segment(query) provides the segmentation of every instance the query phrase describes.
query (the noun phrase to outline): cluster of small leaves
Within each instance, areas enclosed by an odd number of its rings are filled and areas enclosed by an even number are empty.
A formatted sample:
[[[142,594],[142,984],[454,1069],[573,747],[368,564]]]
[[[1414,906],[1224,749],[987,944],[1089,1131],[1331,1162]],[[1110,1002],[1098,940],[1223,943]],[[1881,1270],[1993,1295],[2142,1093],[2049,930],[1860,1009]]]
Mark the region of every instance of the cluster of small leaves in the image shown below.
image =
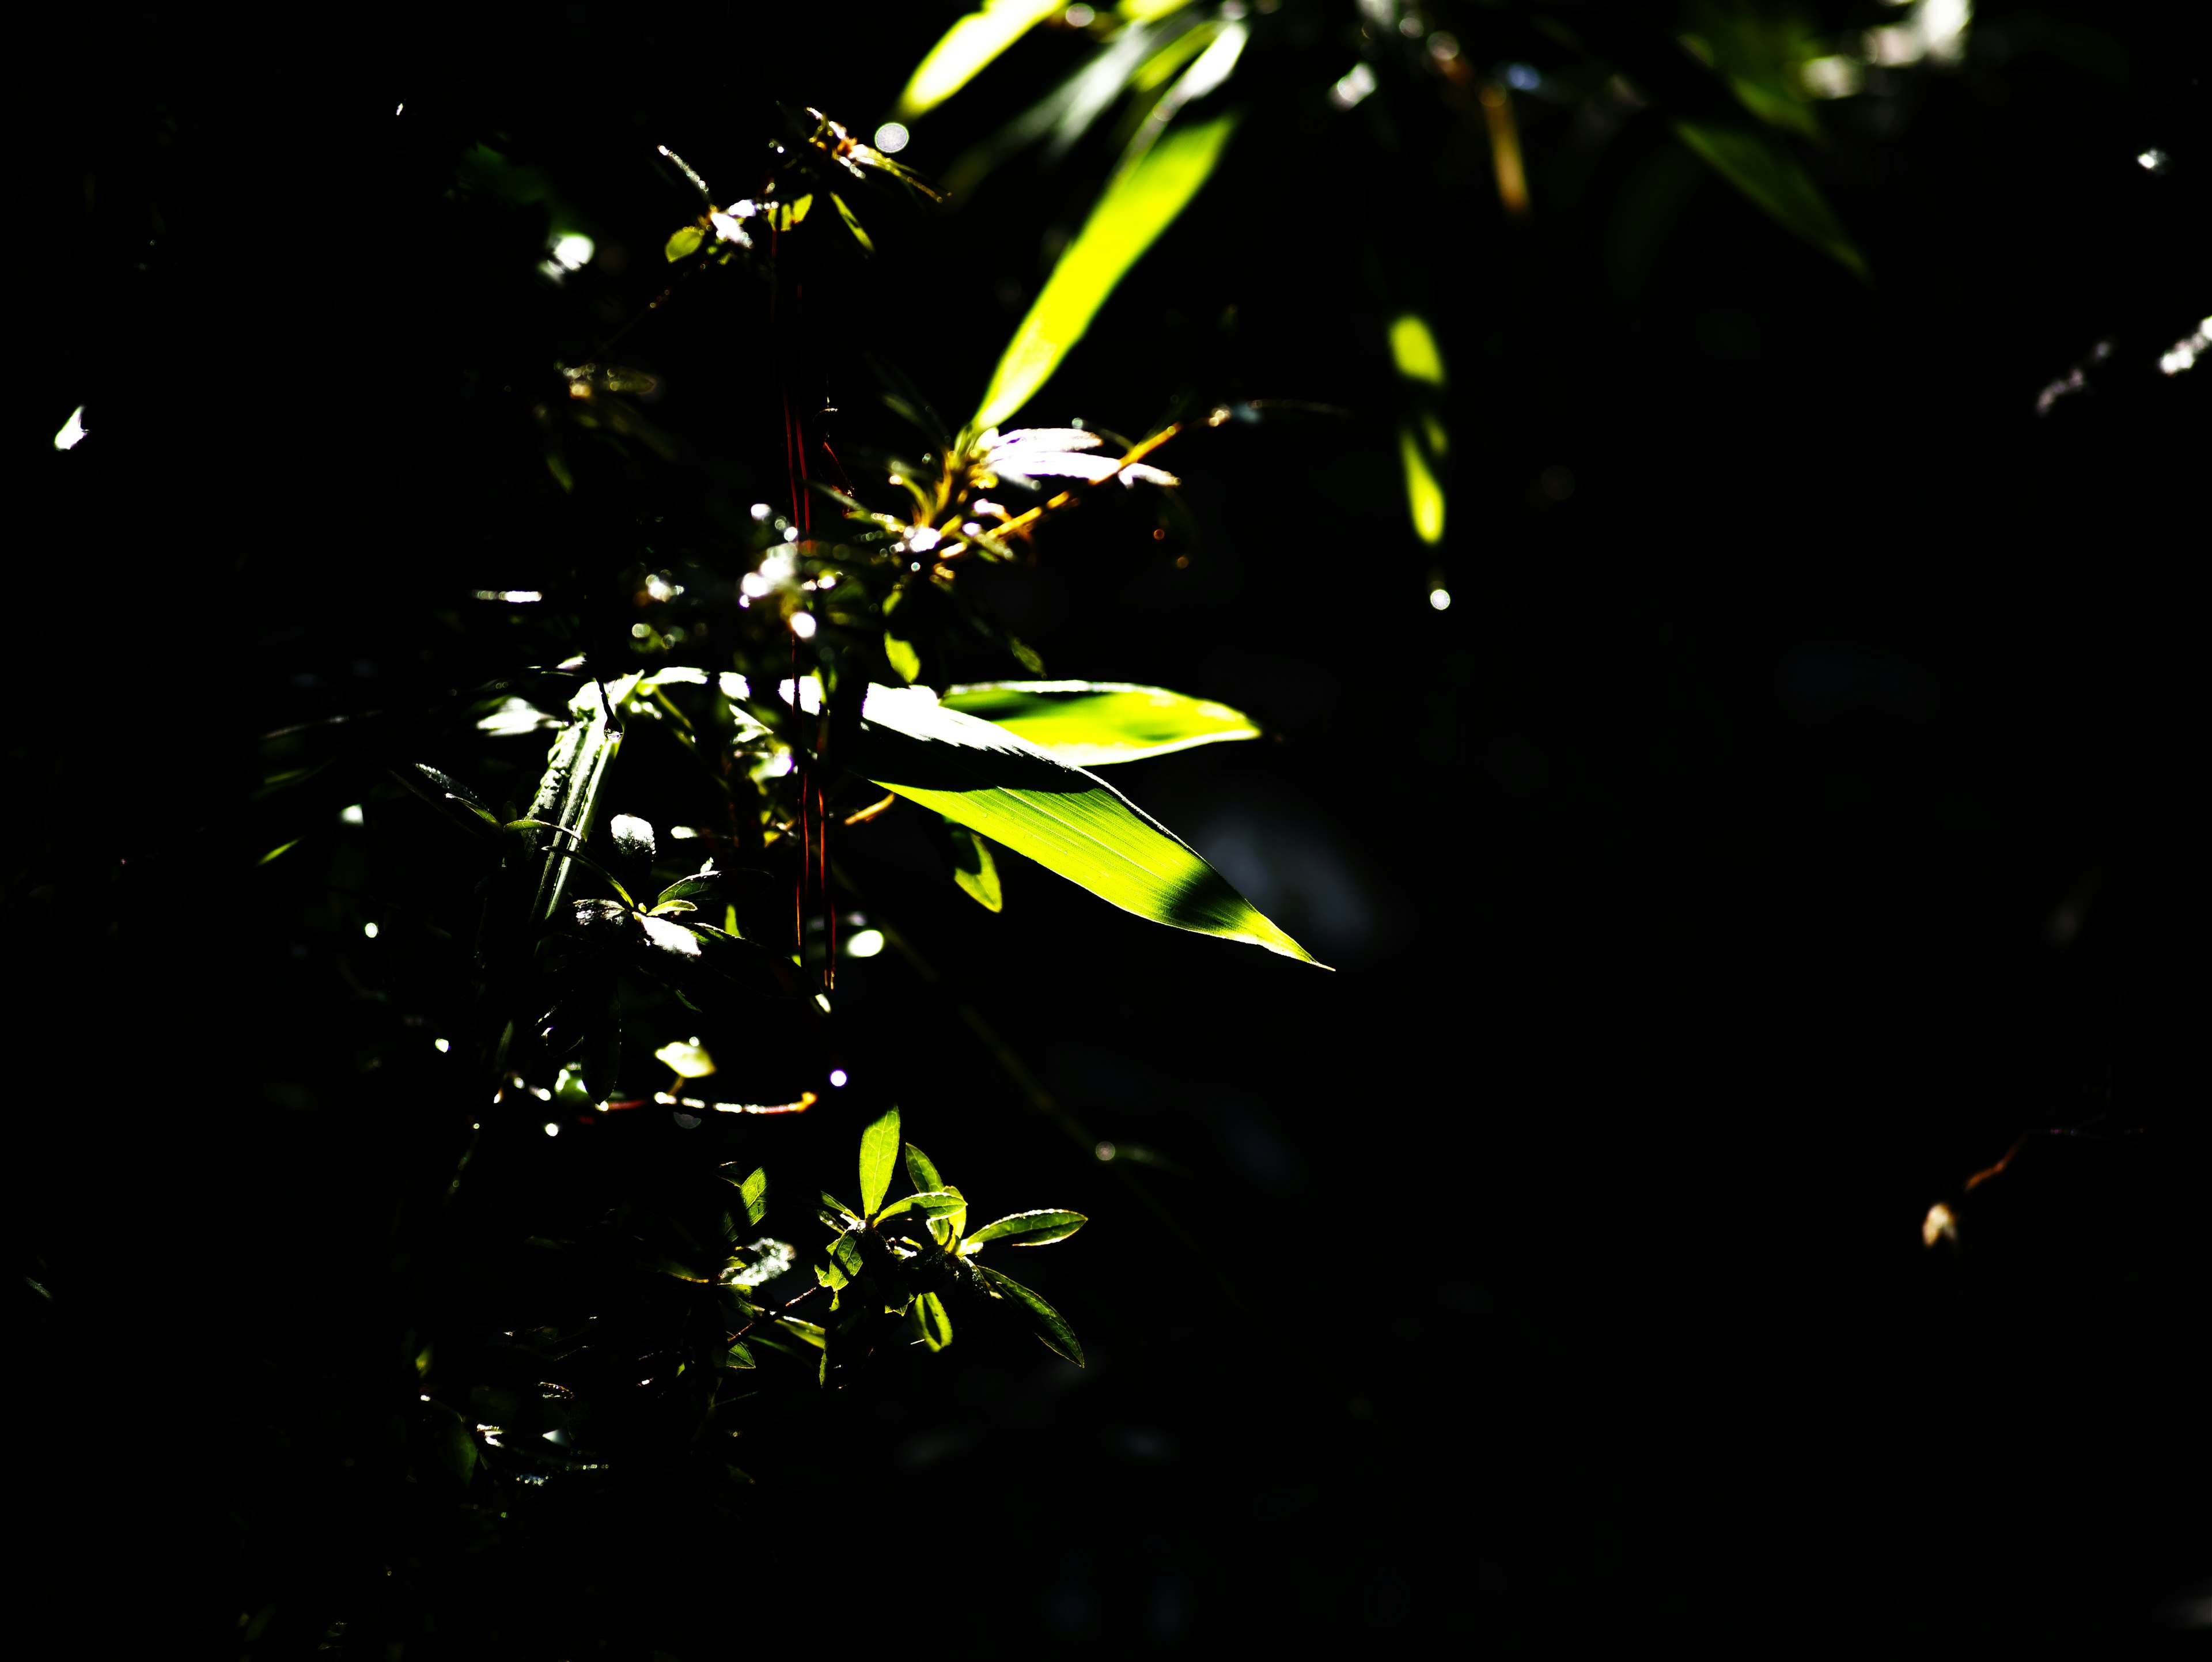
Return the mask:
[[[825,1261],[815,1271],[819,1286],[830,1290],[833,1319],[818,1325],[780,1317],[782,1324],[822,1348],[821,1378],[865,1357],[886,1338],[904,1334],[935,1353],[952,1342],[951,1307],[981,1307],[987,1300],[1008,1304],[1049,1349],[1080,1367],[1085,1354],[1071,1327],[1053,1306],[1032,1289],[976,1260],[987,1244],[1037,1247],[1068,1239],[1088,1221],[1082,1214],[1056,1208],[1015,1213],[969,1230],[968,1201],[919,1147],[901,1141],[901,1117],[895,1105],[866,1128],[860,1141],[859,1172],[860,1204],[856,1208],[824,1191],[817,1215],[835,1234]],[[895,1200],[887,1198],[902,1154],[915,1192]]]

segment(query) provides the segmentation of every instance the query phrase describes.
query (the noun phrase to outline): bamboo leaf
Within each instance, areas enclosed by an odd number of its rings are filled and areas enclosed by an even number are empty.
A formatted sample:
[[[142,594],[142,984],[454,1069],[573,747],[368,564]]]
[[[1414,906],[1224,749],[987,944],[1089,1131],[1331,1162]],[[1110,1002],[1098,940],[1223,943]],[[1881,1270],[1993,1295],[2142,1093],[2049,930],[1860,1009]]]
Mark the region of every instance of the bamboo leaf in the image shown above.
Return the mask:
[[[859,1169],[864,1216],[873,1217],[880,1208],[896,1167],[901,1146],[899,1109],[894,1105],[864,1129],[860,1141]]]
[[[1243,941],[1305,962],[1315,962],[1310,953],[1260,912],[1197,854],[1108,784],[994,723],[941,706],[926,689],[870,688],[852,764],[864,776],[1026,855],[1127,911],[1170,926]]]
[[[894,113],[903,120],[921,115],[950,98],[1035,25],[1058,9],[1061,0],[986,0],[982,9],[957,20],[919,64],[898,100]]]
[[[1201,744],[1258,737],[1261,730],[1248,715],[1223,704],[1151,686],[1115,683],[1068,681],[1019,681],[952,686],[942,697],[944,706],[993,721],[1071,765],[1085,769],[1187,749]]]
[[[1746,124],[1714,120],[1676,119],[1672,126],[1683,143],[1778,224],[1845,266],[1863,281],[1871,282],[1869,267],[1813,180],[1783,143]]]
[[[1054,1352],[1080,1367],[1085,1363],[1083,1350],[1071,1327],[1050,1304],[1032,1290],[992,1269],[977,1264],[976,1270],[994,1294],[1018,1305],[1041,1341]]]
[[[1231,113],[1164,136],[1139,161],[1110,183],[1080,232],[1065,250],[1040,295],[1006,350],[973,421],[976,431],[995,428],[1030,401],[1049,379],[1120,281],[1210,179],[1237,122]]]
[[[1062,1240],[1073,1234],[1088,1221],[1086,1215],[1067,1210],[1042,1209],[1012,1215],[982,1226],[968,1236],[967,1245],[972,1246],[994,1240],[1004,1240],[1012,1245],[1025,1246],[1042,1245]]]

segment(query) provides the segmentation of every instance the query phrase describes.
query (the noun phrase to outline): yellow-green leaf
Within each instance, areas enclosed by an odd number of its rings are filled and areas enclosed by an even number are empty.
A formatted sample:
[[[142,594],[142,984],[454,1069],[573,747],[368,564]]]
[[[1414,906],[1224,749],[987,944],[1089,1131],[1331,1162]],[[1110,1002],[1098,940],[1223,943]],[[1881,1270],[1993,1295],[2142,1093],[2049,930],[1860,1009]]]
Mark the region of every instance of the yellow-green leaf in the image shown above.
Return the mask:
[[[895,113],[902,120],[919,116],[950,98],[1035,25],[1058,10],[1063,0],[986,0],[981,9],[957,20],[919,64],[897,102]]]
[[[1418,536],[1425,543],[1432,545],[1442,542],[1445,522],[1445,492],[1434,465],[1442,454],[1444,435],[1441,422],[1431,417],[1419,429],[1412,420],[1400,423],[1400,445],[1410,516]]]
[[[1431,385],[1440,389],[1446,386],[1446,372],[1440,348],[1428,322],[1416,314],[1407,313],[1395,319],[1389,326],[1389,342],[1396,370],[1402,378]]]
[[[1307,963],[1316,960],[1192,849],[1103,782],[992,722],[942,706],[927,689],[869,688],[852,764],[863,776],[1021,853],[1134,915],[1174,927],[1249,942]]]
[[[686,225],[672,234],[665,246],[665,254],[668,262],[674,263],[688,257],[697,251],[704,239],[704,231],[698,225]]]
[[[1863,281],[1871,281],[1868,265],[1808,174],[1782,143],[1747,125],[1677,119],[1672,126],[1683,143],[1778,224],[1840,263]]]
[[[900,1135],[900,1111],[893,1105],[864,1129],[860,1147],[859,1170],[864,1215],[872,1217],[880,1209],[899,1160],[902,1145]]]
[[[1037,1336],[1053,1351],[1080,1367],[1085,1363],[1084,1352],[1072,1329],[1058,1312],[1036,1292],[990,1268],[977,1264],[976,1270],[994,1295],[1016,1304]]]
[[[1213,173],[1237,121],[1234,113],[1170,133],[1110,183],[1083,228],[1064,252],[1039,296],[1009,342],[972,423],[978,431],[995,428],[1027,404],[1051,377],[1121,278],[1188,204]]]
[[[945,833],[952,852],[956,885],[989,911],[996,913],[1003,908],[1002,887],[988,844],[957,819],[945,819]]]
[[[1128,684],[1071,681],[1017,681],[953,686],[942,696],[944,706],[993,721],[1071,765],[1087,769],[1216,742],[1258,737],[1261,731],[1249,717],[1225,705],[1156,687]]]

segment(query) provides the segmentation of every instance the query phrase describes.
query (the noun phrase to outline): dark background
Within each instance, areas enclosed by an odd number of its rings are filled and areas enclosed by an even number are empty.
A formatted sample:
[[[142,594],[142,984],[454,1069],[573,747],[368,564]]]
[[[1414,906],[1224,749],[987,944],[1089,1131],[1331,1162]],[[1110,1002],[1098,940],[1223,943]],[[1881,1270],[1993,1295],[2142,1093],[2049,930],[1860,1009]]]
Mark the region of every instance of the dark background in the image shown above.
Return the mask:
[[[658,1507],[649,1482],[495,1569],[439,1556],[403,1501],[342,1466],[420,1286],[394,1273],[360,1220],[452,1169],[434,1063],[386,1069],[361,1099],[315,1082],[392,1016],[373,960],[298,943],[319,868],[255,867],[253,739],[349,713],[396,755],[442,741],[406,712],[525,661],[496,621],[446,628],[477,587],[544,587],[594,640],[617,627],[635,528],[570,508],[545,482],[528,416],[556,359],[586,354],[657,289],[660,240],[695,210],[651,148],[665,141],[735,196],[777,126],[771,103],[812,104],[868,131],[946,17],[553,9],[524,28],[462,18],[363,21],[359,35],[224,33],[181,11],[95,7],[50,22],[25,74],[8,182],[19,375],[8,418],[9,1208],[30,1398],[14,1428],[50,1554],[32,1631],[57,1653],[114,1633],[225,1644],[240,1611],[274,1603],[266,1648],[306,1647],[362,1599],[358,1566],[413,1551],[442,1600],[556,1603],[611,1565],[650,1561],[609,1650],[690,1656],[805,1634],[871,1646],[1500,1643],[1539,1653],[1628,1636],[2014,1656],[2180,1643],[2176,1601],[2206,1598],[2205,992],[2195,788],[2203,646],[2204,376],[2159,374],[2157,355],[2209,311],[2200,42],[2144,13],[1983,3],[1967,64],[1824,108],[1840,140],[1813,166],[1876,273],[1870,287],[1764,222],[1717,180],[1650,208],[1668,141],[1655,116],[1583,158],[1566,111],[1521,100],[1536,213],[1501,218],[1484,152],[1419,84],[1390,88],[1397,127],[1282,101],[1241,134],[1227,174],[1146,260],[1027,417],[1140,430],[1181,387],[1210,399],[1287,399],[1351,413],[1233,424],[1176,441],[1197,538],[1152,539],[1153,504],[1102,500],[1047,537],[1035,571],[992,575],[994,600],[1055,675],[1158,682],[1259,715],[1280,733],[1139,765],[1116,782],[1210,856],[1336,972],[1146,926],[1032,868],[987,918],[897,817],[840,845],[872,894],[1092,1135],[1158,1151],[1141,1178],[1173,1227],[1036,1111],[951,1011],[891,954],[841,977],[860,1094],[896,1098],[910,1132],[972,1192],[1093,1219],[1036,1274],[1091,1355],[1080,1373],[1012,1333],[964,1330],[747,1432],[759,1531],[732,1552]],[[939,220],[878,192],[863,204],[882,253],[816,247],[793,327],[856,454],[896,433],[860,355],[896,361],[949,414],[969,399],[1099,174],[1012,164]],[[692,283],[624,352],[666,378],[684,559],[732,504],[783,498],[765,291],[728,272]],[[1452,373],[1451,533],[1439,561],[1406,532],[1382,322],[1412,302],[1437,320]],[[457,156],[496,137],[619,252],[558,289],[530,276],[546,224],[478,192],[449,196]],[[937,117],[902,160],[942,170],[1060,45],[1018,53]],[[826,1112],[757,1149],[836,1188],[861,1115]],[[1270,75],[1352,58],[1356,16],[1321,9]],[[2109,340],[2086,390],[2036,415],[2037,392]],[[1437,18],[1519,55],[1505,14]],[[692,1160],[695,1142],[640,1127],[631,1157]],[[1929,1205],[1961,1221],[1958,1248],[1923,1248]],[[67,454],[50,437],[76,405],[91,436]],[[2134,160],[2153,141],[2175,159],[2154,178]]]

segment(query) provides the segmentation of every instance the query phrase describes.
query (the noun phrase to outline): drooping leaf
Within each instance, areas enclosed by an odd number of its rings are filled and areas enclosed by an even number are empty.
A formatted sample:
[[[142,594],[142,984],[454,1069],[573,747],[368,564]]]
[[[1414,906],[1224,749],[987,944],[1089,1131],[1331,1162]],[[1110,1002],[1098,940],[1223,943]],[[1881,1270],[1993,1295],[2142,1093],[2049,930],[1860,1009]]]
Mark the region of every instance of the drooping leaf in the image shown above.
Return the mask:
[[[851,765],[864,776],[999,842],[1135,915],[1175,927],[1249,942],[1302,961],[1315,961],[1303,947],[1265,916],[1192,849],[1103,782],[991,722],[940,705],[926,689],[870,688]]]
[[[952,1342],[952,1326],[941,1298],[934,1293],[925,1293],[917,1297],[914,1308],[916,1325],[925,1342],[932,1352],[940,1351]]]
[[[952,856],[955,884],[989,911],[999,912],[1003,905],[1002,886],[988,845],[958,820],[948,817],[942,819],[947,845]]]
[[[1837,261],[1863,281],[1871,281],[1869,267],[1813,180],[1782,141],[1745,122],[1676,119],[1672,126],[1683,143],[1778,224]]]
[[[1155,687],[1128,684],[1071,681],[1018,681],[954,685],[940,699],[944,706],[993,721],[1071,765],[1085,769],[1187,749],[1200,744],[1259,737],[1260,729],[1249,716],[1225,705]]]
[[[842,198],[835,192],[830,192],[830,199],[846,227],[862,249],[864,254],[873,255],[874,245],[853,211]]]
[[[975,1269],[993,1294],[1018,1306],[1039,1338],[1049,1348],[1079,1367],[1085,1365],[1082,1348],[1071,1327],[1049,1303],[1032,1290],[988,1266],[976,1265]]]
[[[1073,1234],[1088,1221],[1086,1215],[1067,1210],[1042,1209],[1011,1215],[979,1227],[968,1236],[967,1245],[974,1246],[994,1240],[1003,1240],[1012,1245],[1032,1246],[1053,1244]]]
[[[894,1105],[864,1129],[860,1145],[859,1172],[864,1216],[872,1217],[880,1209],[897,1166],[900,1147],[900,1110]]]
[[[985,0],[982,9],[957,20],[918,64],[896,105],[895,113],[903,120],[922,114],[951,96],[1035,25],[1058,9],[1061,0]]]
[[[1165,135],[1139,162],[1110,182],[1081,231],[1067,246],[1036,301],[1009,343],[972,421],[977,432],[998,427],[1042,388],[1120,281],[1210,179],[1237,123],[1233,113]]]

